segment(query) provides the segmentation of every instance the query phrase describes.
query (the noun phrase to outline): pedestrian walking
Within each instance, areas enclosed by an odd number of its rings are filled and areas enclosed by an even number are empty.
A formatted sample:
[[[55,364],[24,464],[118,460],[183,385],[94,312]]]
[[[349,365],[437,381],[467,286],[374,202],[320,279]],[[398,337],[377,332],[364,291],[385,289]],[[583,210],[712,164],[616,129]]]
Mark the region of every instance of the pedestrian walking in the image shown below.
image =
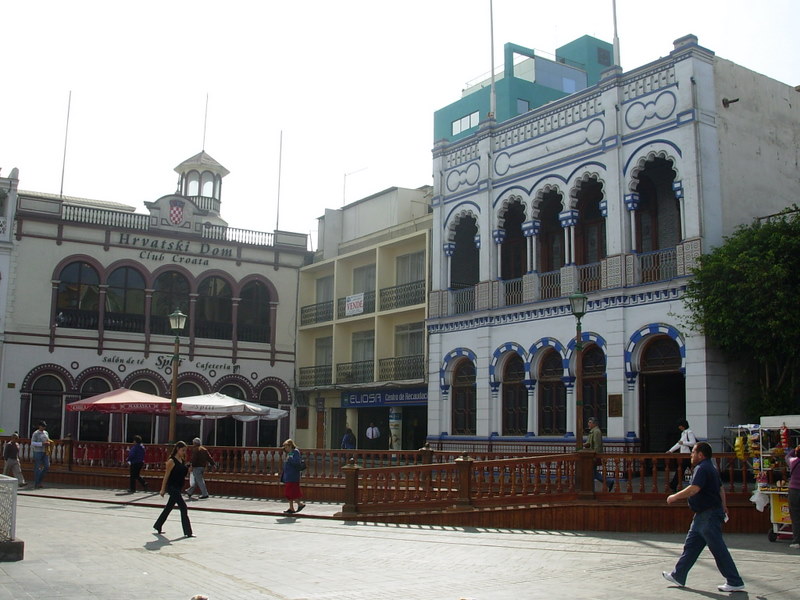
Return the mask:
[[[728,519],[725,493],[718,470],[711,460],[712,450],[709,444],[705,442],[696,443],[691,452],[691,463],[694,468],[690,485],[678,492],[668,496],[667,503],[672,504],[686,499],[695,514],[686,537],[682,554],[672,572],[662,572],[662,576],[668,581],[680,587],[685,587],[689,570],[707,545],[715,560],[718,569],[727,581],[718,586],[718,590],[724,592],[744,591],[745,586],[722,536],[722,526]]]
[[[590,417],[587,422],[590,431],[586,442],[583,446],[592,450],[599,455],[603,453],[603,445],[602,430],[600,429],[598,420],[594,417]],[[602,466],[602,459],[598,456],[595,460],[595,466],[594,479],[603,483]],[[612,478],[608,478],[606,482],[607,488],[610,493],[613,489],[614,481]]]
[[[51,441],[46,430],[47,423],[41,420],[38,424],[37,430],[32,433],[31,438],[31,444],[34,460],[34,488],[38,489],[42,488],[42,482],[50,466],[50,447]]]
[[[129,493],[134,493],[136,490],[136,481],[140,482],[144,490],[147,491],[148,487],[146,482],[140,473],[144,465],[145,455],[145,446],[143,445],[141,436],[135,435],[133,439],[133,444],[129,450],[127,461],[129,464],[130,475],[129,480]]]
[[[341,449],[356,449],[356,438],[351,428],[347,428],[341,442]]]
[[[690,457],[692,449],[697,442],[696,436],[690,428],[687,420],[683,419],[678,421],[678,428],[681,432],[679,440],[667,451],[668,453],[679,452],[684,455],[679,464],[669,484],[670,489],[673,493],[677,490],[678,478],[682,476],[692,463]]]
[[[800,444],[797,447],[788,451],[786,455],[786,460],[789,472],[789,481],[788,498],[793,537],[789,547],[795,549],[800,549]]]
[[[185,460],[187,444],[179,440],[174,446],[170,456],[165,465],[165,471],[159,495],[163,497],[168,491],[169,497],[167,503],[153,526],[158,534],[163,534],[163,526],[176,503],[181,513],[181,520],[183,531],[185,537],[195,537],[192,530],[188,514],[188,508],[182,497],[182,491],[188,470]]]
[[[197,437],[193,441],[193,447],[190,465],[190,486],[186,492],[187,498],[192,498],[195,488],[198,488],[200,492],[200,499],[205,499],[209,497],[206,484],[204,478],[204,473],[209,464],[216,468],[216,463],[211,456],[208,450],[201,443],[201,439]]]
[[[289,503],[289,507],[283,514],[294,514],[301,511],[305,508],[305,504],[299,501],[302,496],[299,483],[301,474],[302,458],[299,450],[294,443],[292,439],[287,439],[283,444],[283,451],[286,455],[282,473],[281,474],[281,480],[284,484],[284,494]],[[297,508],[295,511],[295,501],[297,501]]]
[[[18,460],[19,452],[19,435],[15,431],[8,442],[4,445],[3,452],[3,457],[5,462],[3,470],[3,475],[12,475],[17,478],[19,488],[25,487],[27,484],[25,480]]]

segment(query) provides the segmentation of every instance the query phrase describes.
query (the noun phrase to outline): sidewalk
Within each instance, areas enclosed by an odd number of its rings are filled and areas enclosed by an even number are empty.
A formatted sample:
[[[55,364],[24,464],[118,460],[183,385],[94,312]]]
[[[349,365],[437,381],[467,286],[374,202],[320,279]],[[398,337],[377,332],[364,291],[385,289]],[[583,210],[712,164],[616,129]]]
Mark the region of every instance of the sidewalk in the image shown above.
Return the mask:
[[[189,502],[194,538],[183,538],[178,512],[171,514],[160,536],[151,528],[165,500],[153,493],[78,488],[46,483],[44,490],[22,490],[17,499],[17,537],[26,543],[23,561],[0,563],[0,600],[96,600],[144,598],[151,600],[188,600],[196,594],[206,594],[212,600],[408,600],[648,599],[727,598],[715,588],[722,582],[709,552],[704,552],[689,577],[688,588],[674,588],[661,578],[661,570],[671,570],[680,553],[684,535],[667,534],[624,534],[380,524],[344,522],[334,517],[340,505],[309,503],[300,516],[284,516],[285,503],[270,500],[218,497]],[[797,598],[800,575],[800,553],[784,542],[770,543],[765,534],[725,536],[748,591],[732,595],[737,600],[788,600]]]

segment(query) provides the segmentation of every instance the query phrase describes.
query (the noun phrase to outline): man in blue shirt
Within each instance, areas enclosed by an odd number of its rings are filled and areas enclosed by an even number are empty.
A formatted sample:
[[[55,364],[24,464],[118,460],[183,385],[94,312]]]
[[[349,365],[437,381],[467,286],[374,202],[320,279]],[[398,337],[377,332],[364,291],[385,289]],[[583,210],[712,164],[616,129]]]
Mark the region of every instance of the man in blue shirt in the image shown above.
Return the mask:
[[[712,450],[707,442],[700,442],[694,445],[691,454],[691,463],[694,469],[690,485],[678,492],[669,495],[666,501],[670,504],[684,500],[688,500],[689,505],[695,514],[686,538],[682,554],[672,572],[662,572],[662,576],[668,581],[680,587],[685,586],[688,573],[704,548],[708,547],[714,557],[718,569],[726,579],[726,583],[719,585],[718,590],[725,592],[743,591],[745,587],[722,536],[722,525],[727,519],[726,500],[719,473],[711,460]]]

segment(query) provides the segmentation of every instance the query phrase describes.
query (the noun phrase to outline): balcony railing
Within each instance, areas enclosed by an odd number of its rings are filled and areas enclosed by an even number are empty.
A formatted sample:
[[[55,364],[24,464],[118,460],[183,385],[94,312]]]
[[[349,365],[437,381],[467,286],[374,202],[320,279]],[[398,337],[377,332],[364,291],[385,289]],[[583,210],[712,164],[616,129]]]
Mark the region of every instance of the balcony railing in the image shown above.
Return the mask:
[[[374,381],[374,361],[370,360],[368,361],[362,361],[346,363],[340,363],[336,365],[336,384],[347,383],[366,383]]]
[[[232,322],[219,322],[197,319],[195,323],[195,327],[194,332],[196,337],[211,339],[217,339],[228,340],[232,339]]]
[[[299,368],[299,387],[325,386],[332,384],[332,365],[317,365],[315,366]]]
[[[587,293],[599,290],[602,284],[601,277],[601,263],[599,262],[577,266],[578,279],[580,292]]]
[[[676,247],[639,254],[641,278],[641,283],[648,283],[671,279],[677,277],[677,256]]]
[[[374,290],[363,293],[363,303],[360,310],[357,309],[353,314],[348,315],[347,298],[339,298],[337,302],[337,318],[341,319],[358,315],[374,313],[375,311],[375,302],[376,294]]]
[[[237,327],[237,337],[238,341],[247,342],[258,342],[265,343],[269,341],[269,325],[247,324],[239,324]]]
[[[425,371],[424,355],[413,355],[379,359],[379,381],[407,380],[408,379],[423,379]]]
[[[380,310],[384,311],[420,304],[425,302],[425,281],[417,281],[392,287],[384,288],[380,289]]]
[[[99,316],[98,311],[94,311],[75,309],[59,309],[56,319],[56,323],[58,327],[98,330]]]
[[[65,204],[62,207],[62,216],[63,220],[76,222],[87,224],[99,225],[116,228],[141,230],[145,231],[149,229],[150,219],[150,215],[119,211],[108,210],[90,207]]]
[[[206,224],[201,230],[202,237],[215,240],[234,242],[240,244],[258,246],[274,246],[274,234],[271,233],[240,229],[217,225]]]
[[[541,299],[553,299],[562,296],[561,287],[561,275],[560,271],[551,271],[551,272],[540,273],[540,281]]]
[[[145,325],[145,316],[141,315],[110,312],[106,312],[104,318],[104,328],[108,331],[118,331],[134,333],[143,333]]]
[[[187,198],[193,202],[199,209],[220,213],[220,200],[207,196],[198,195],[196,196],[187,196]]]
[[[473,285],[465,288],[450,290],[450,297],[451,304],[450,308],[450,314],[462,314],[475,310],[475,289]]]
[[[306,306],[301,308],[301,325],[308,325],[322,322],[331,321],[333,318],[333,300]]]
[[[509,306],[518,305],[523,303],[523,278],[517,278],[513,279],[501,280],[502,292],[502,297],[501,301],[504,306]]]

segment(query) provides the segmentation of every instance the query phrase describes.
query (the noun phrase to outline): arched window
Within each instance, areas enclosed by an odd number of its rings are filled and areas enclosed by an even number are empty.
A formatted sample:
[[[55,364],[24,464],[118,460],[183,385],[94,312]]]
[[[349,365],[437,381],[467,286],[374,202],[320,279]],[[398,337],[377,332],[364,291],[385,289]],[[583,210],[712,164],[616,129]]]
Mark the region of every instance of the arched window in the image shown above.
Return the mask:
[[[32,431],[40,421],[45,421],[47,425],[46,429],[52,439],[60,439],[63,435],[62,427],[63,419],[63,401],[64,387],[61,380],[51,375],[45,375],[40,377],[33,383],[31,399],[30,417],[29,421]],[[26,432],[29,436],[31,432]]]
[[[539,405],[539,435],[564,435],[566,431],[566,390],[563,380],[563,367],[561,355],[557,351],[550,349],[543,358],[540,366],[538,383]]]
[[[599,346],[593,344],[583,351],[582,362],[583,412],[584,422],[590,417],[597,417],[600,429],[607,432],[607,397],[606,374],[606,359],[605,354]]]
[[[202,281],[198,289],[198,296],[196,309],[195,336],[203,338],[232,340],[232,295],[231,288],[228,282],[220,277],[212,276]]]
[[[82,411],[78,413],[79,417],[78,440],[87,441],[105,442],[109,441],[109,430],[110,414],[92,411]],[[82,386],[80,391],[81,399],[89,398],[110,391],[111,387],[108,382],[103,379],[94,377],[88,380]]]
[[[187,174],[186,196],[199,196],[199,175],[195,170]]]
[[[113,271],[108,278],[108,285],[106,297],[105,328],[109,330],[143,333],[144,329],[145,288],[144,279],[139,271],[131,267],[121,267]]]
[[[599,262],[606,257],[606,250],[605,219],[602,215],[600,208],[600,203],[603,199],[602,185],[595,177],[581,183],[577,202],[578,218],[575,235],[576,251],[576,265],[585,265]]]
[[[502,434],[508,436],[520,436],[527,434],[528,408],[528,393],[524,383],[525,375],[523,359],[515,352],[507,360],[503,371],[502,390],[503,423]]]
[[[261,281],[251,281],[243,287],[237,315],[237,337],[239,341],[267,343],[270,339],[269,322],[270,300],[267,286]]]
[[[178,415],[176,419],[176,441],[180,440],[184,441],[191,446],[192,442],[195,437],[200,437],[201,420],[188,417],[189,416]],[[177,398],[182,398],[200,395],[202,392],[194,383],[188,382],[184,382],[179,385],[177,391]],[[203,443],[210,443],[207,438]]]
[[[465,216],[459,222],[455,230],[454,240],[455,248],[450,262],[451,268],[450,288],[458,289],[475,286],[479,279],[479,250],[476,246],[475,239],[478,229],[475,218],[471,216]]]
[[[68,265],[60,272],[57,299],[57,309],[58,315],[57,322],[60,327],[76,328],[97,330],[98,323],[99,295],[99,277],[97,271],[88,263],[79,261]]]
[[[278,439],[278,420],[258,420],[258,434],[257,445],[261,447],[277,447],[283,441]],[[279,406],[279,395],[276,389],[269,387],[262,389],[257,403],[262,405],[277,409]],[[248,446],[252,444],[248,440]]]
[[[152,414],[130,414],[126,416],[126,433],[124,442],[132,442],[134,436],[138,435],[142,437],[143,443],[147,444],[155,441],[155,435],[156,417]],[[143,379],[135,382],[130,386],[130,389],[140,392],[158,396],[158,390],[154,383],[148,380]]]
[[[505,280],[520,278],[524,275],[527,269],[526,241],[522,231],[522,224],[525,219],[525,211],[521,202],[515,201],[508,205],[503,217],[503,228],[506,234],[501,247],[501,278]]]
[[[476,372],[474,364],[468,360],[462,360],[456,367],[453,375],[452,396],[452,435],[476,435]]]
[[[680,241],[680,205],[672,186],[675,176],[672,162],[663,158],[656,158],[647,163],[639,175],[637,190],[639,197],[639,205],[635,212],[637,238],[637,247],[640,252],[648,252],[677,246]]]
[[[154,290],[152,300],[150,320],[151,324],[151,332],[155,334],[171,334],[168,316],[178,309],[189,315],[189,283],[183,275],[174,271],[169,271],[159,275],[154,284]]]
[[[214,174],[208,171],[204,171],[202,175],[201,180],[201,191],[200,195],[208,198],[214,197]]]
[[[640,371],[643,373],[670,373],[680,371],[682,361],[678,344],[671,338],[667,336],[659,336],[647,344],[642,357]]]
[[[562,195],[553,189],[545,193],[541,202],[539,215],[541,226],[538,238],[540,247],[539,258],[539,271],[543,273],[555,271],[564,266],[564,233],[558,216],[562,210]]]
[[[227,417],[216,420],[216,445],[235,446],[239,446],[243,445],[243,422],[232,417]],[[235,385],[226,385],[219,391],[224,395],[241,400],[245,400],[246,396],[242,389]]]

